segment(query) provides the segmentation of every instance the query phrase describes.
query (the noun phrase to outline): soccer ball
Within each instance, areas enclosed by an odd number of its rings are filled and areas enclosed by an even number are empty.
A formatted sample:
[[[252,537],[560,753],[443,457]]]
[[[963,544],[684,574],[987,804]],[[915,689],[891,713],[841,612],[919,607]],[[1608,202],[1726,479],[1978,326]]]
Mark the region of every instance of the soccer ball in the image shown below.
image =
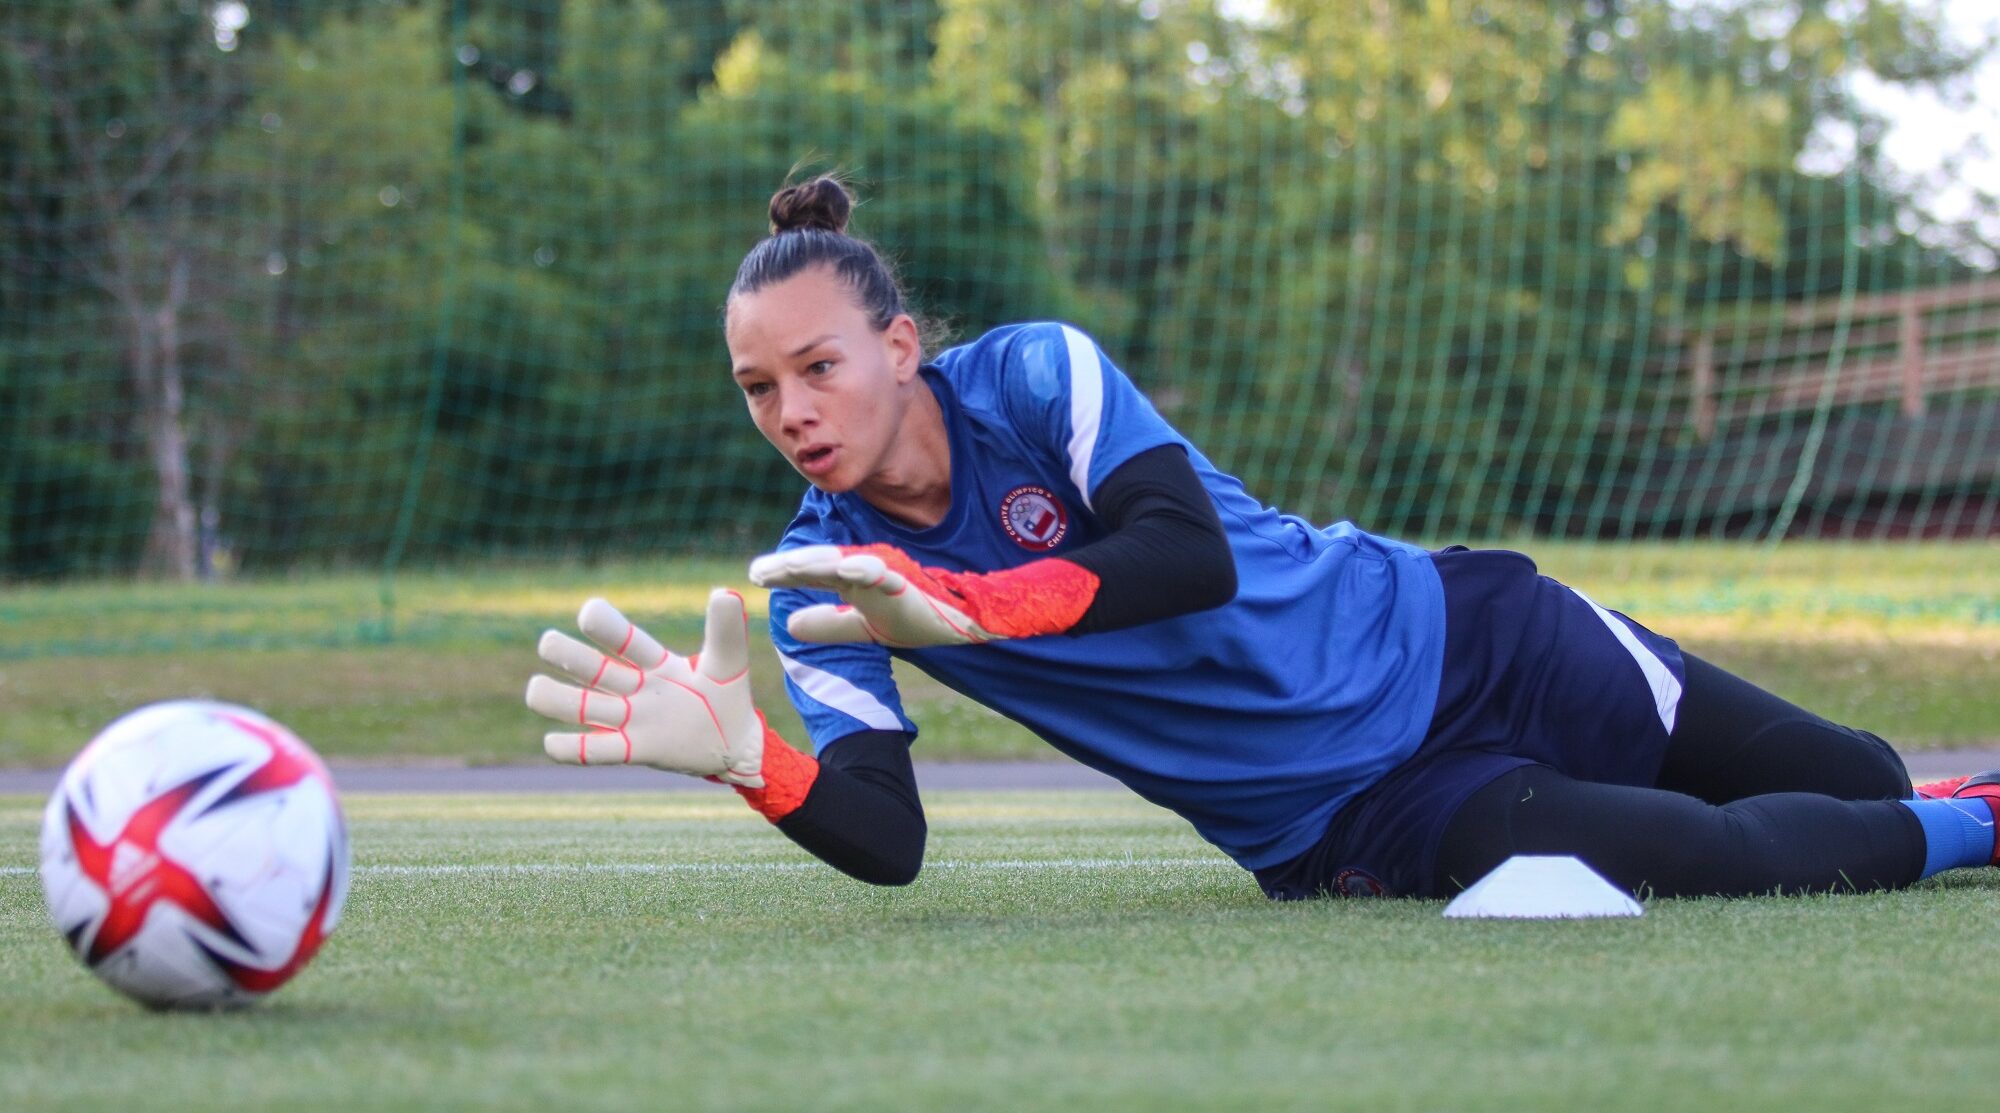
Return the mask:
[[[309,961],[339,919],[349,880],[349,846],[334,783],[317,755],[285,727],[250,709],[225,703],[185,700],[148,705],[123,716],[99,733],[68,767],[44,811],[40,875],[49,912],[81,962],[111,986],[153,1008],[238,1006],[254,1001],[285,983]]]

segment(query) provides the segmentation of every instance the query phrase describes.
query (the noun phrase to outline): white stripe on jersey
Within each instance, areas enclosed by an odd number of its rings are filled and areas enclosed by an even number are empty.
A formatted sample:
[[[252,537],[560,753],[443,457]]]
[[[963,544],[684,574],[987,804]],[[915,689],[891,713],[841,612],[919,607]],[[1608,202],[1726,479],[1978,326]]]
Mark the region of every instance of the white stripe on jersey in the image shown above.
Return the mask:
[[[779,653],[779,659],[788,678],[809,696],[821,704],[844,713],[875,729],[890,731],[902,731],[906,729],[895,713],[874,696],[846,679]]]
[[[1631,628],[1582,592],[1572,588],[1573,592],[1591,608],[1638,663],[1653,693],[1658,713],[1667,731],[1671,733],[1674,728],[1682,686],[1665,663],[1638,639]]]
[[[1070,476],[1086,507],[1090,508],[1090,467],[1101,419],[1103,395],[1103,373],[1094,343],[1088,336],[1068,325],[1062,325],[1068,356],[1070,391],[1071,434],[1068,444]]]

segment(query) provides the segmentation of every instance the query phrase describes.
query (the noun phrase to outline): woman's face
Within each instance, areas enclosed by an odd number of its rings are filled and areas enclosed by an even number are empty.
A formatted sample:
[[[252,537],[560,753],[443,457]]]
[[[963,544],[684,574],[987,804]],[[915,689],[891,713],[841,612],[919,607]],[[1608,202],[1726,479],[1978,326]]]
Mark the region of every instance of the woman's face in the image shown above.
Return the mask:
[[[849,492],[876,474],[889,454],[914,389],[919,388],[920,347],[914,322],[902,314],[878,332],[830,267],[817,266],[757,291],[732,298],[726,312],[725,331],[734,375],[758,429],[812,485],[831,493]]]

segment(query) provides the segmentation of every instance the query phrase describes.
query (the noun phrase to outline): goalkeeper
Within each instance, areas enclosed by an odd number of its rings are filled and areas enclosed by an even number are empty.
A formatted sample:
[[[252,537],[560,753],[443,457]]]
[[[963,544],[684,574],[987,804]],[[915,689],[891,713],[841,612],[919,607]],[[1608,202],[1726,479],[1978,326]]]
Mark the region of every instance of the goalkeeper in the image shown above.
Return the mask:
[[[1087,335],[1061,324],[1010,325],[930,357],[893,275],[870,245],[844,233],[853,198],[834,178],[785,188],[771,202],[773,232],[745,257],[728,297],[725,331],[734,374],[756,426],[812,485],[777,550],[750,565],[751,581],[771,589],[771,633],[809,738],[799,749],[766,727],[749,693],[743,600],[727,591],[711,597],[705,646],[693,659],[673,655],[599,599],[579,615],[588,643],[550,631],[540,655],[568,680],[535,677],[526,694],[532,709],[571,726],[545,739],[557,761],[643,764],[727,781],[799,846],[869,883],[907,884],[920,870],[927,829],[909,755],[915,732],[891,677],[892,655],[1028,727],[1056,748],[1180,815],[1280,899],[1330,894],[1451,895],[1514,853],[1575,854],[1628,891],[1663,896],[1896,888],[1943,869],[1994,861],[1993,798],[2000,786],[1981,777],[1914,790],[1895,751],[1875,735],[1827,722],[1680,650],[1675,643],[1543,576],[1517,552],[1421,549],[1340,524],[1322,529],[1261,505],[1167,424]]]

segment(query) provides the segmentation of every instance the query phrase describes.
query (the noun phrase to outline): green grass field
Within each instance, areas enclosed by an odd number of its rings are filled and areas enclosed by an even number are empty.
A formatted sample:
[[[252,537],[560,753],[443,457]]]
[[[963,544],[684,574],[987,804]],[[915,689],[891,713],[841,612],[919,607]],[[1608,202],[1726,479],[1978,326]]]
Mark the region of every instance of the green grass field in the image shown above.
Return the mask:
[[[701,607],[710,584],[743,586],[741,561],[664,561],[633,565],[412,574],[398,578],[390,610],[374,577],[325,575],[197,588],[125,584],[0,588],[0,767],[58,765],[103,724],[139,703],[200,694],[248,703],[275,715],[334,758],[488,763],[539,760],[540,721],[520,706],[520,688],[536,666],[533,643],[542,627],[569,625],[582,598],[603,593],[678,649],[698,645]],[[1824,715],[1876,731],[1905,748],[2000,742],[2000,544],[1796,544],[1774,550],[1722,544],[1577,545],[1521,543],[1545,570],[1684,643],[1686,647]],[[909,669],[900,675],[906,705],[923,730],[918,753],[932,759],[1038,757],[1049,753],[1037,740]],[[753,683],[778,730],[798,734],[758,615]]]
[[[1654,902],[1637,921],[1447,922],[1434,901],[1331,901],[1275,906],[1176,819],[1119,793],[933,795],[930,865],[909,889],[874,890],[818,866],[724,793],[649,796],[351,797],[357,872],[345,919],[315,964],[269,1002],[238,1015],[155,1015],[127,1003],[83,972],[46,920],[32,868],[40,800],[0,796],[0,1108],[1021,1110],[1542,1109],[1644,1110],[1936,1108],[1939,1099],[1987,1099],[1993,1057],[1987,967],[2000,875],[1961,870],[1897,895]]]

